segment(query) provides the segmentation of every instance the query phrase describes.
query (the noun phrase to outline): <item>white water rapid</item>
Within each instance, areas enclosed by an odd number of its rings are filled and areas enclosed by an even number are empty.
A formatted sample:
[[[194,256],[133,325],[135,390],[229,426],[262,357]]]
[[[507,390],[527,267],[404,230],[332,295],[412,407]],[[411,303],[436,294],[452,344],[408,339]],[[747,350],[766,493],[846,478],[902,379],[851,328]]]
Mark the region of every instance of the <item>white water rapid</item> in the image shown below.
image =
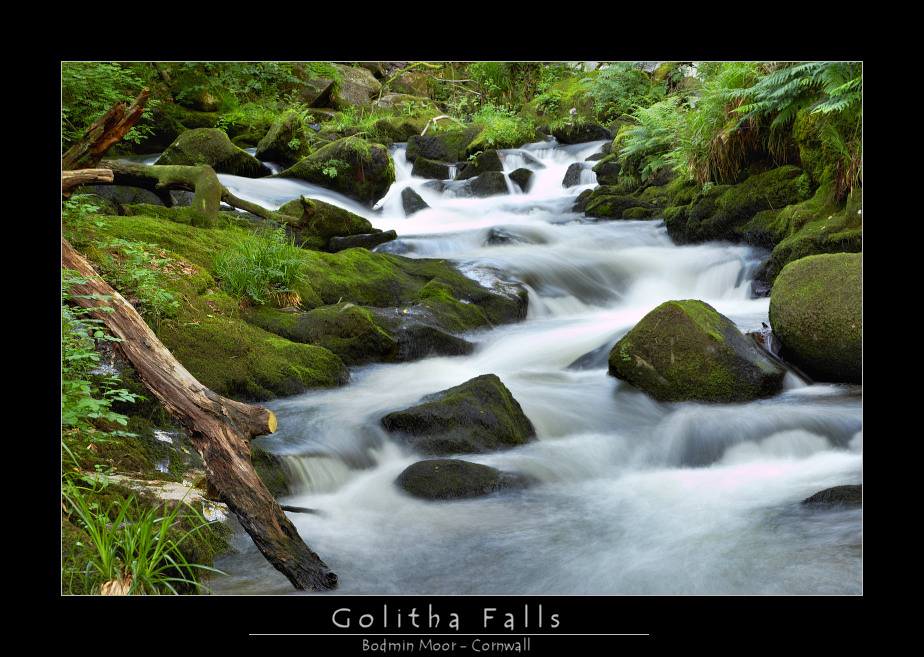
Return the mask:
[[[300,491],[280,502],[318,510],[315,514],[289,513],[303,539],[339,577],[339,589],[322,595],[649,595],[862,594],[862,510],[812,510],[799,502],[826,487],[862,482],[862,391],[860,386],[811,384],[789,373],[783,393],[757,402],[735,404],[659,403],[607,374],[606,355],[616,340],[663,300],[701,298],[748,332],[768,323],[768,298],[751,298],[751,276],[765,253],[725,242],[677,247],[660,221],[593,221],[570,211],[579,192],[597,184],[589,169],[578,187],[561,185],[567,167],[599,151],[604,142],[568,146],[541,143],[503,152],[506,173],[523,166],[535,170],[531,189],[479,200],[433,190],[426,180],[412,177],[400,147],[393,152],[398,179],[374,211],[325,190],[289,179],[251,180],[222,175],[220,180],[236,195],[272,209],[302,194],[335,203],[369,219],[376,228],[397,230],[399,239],[378,249],[406,256],[451,259],[474,279],[519,281],[529,289],[529,311],[526,320],[465,336],[478,346],[470,356],[434,357],[413,363],[355,368],[349,385],[265,403],[278,417],[279,430],[258,442],[284,458]],[[489,372],[499,375],[535,426],[539,440],[516,449],[464,458],[533,477],[533,486],[469,500],[430,503],[412,498],[393,485],[398,474],[419,459],[396,446],[378,424],[382,415],[417,403],[423,397]],[[243,534],[240,553],[215,561],[229,576],[211,578],[216,594],[297,594]],[[413,187],[431,207],[406,218],[399,198],[402,188]]]

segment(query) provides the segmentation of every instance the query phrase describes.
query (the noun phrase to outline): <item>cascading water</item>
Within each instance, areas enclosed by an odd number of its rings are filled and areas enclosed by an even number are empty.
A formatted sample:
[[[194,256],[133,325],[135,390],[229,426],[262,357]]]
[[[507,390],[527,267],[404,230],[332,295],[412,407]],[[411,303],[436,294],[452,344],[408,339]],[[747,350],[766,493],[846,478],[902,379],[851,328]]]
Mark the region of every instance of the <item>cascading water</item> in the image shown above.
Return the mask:
[[[472,355],[355,368],[350,385],[266,403],[280,421],[277,433],[259,442],[282,456],[300,490],[285,502],[318,511],[313,514],[289,514],[304,539],[340,577],[340,587],[330,594],[582,595],[659,594],[862,594],[862,511],[857,509],[812,510],[799,502],[823,488],[862,481],[862,398],[860,386],[811,384],[789,373],[783,392],[770,399],[738,404],[662,404],[608,375],[606,357],[612,344],[655,306],[670,299],[702,299],[749,332],[768,322],[768,298],[752,298],[750,280],[764,253],[729,243],[674,246],[661,221],[593,221],[571,211],[577,194],[596,185],[591,177],[568,189],[561,184],[568,166],[598,151],[604,142],[568,146],[546,143],[502,151],[506,174],[521,166],[533,170],[533,182],[525,192],[511,183],[511,194],[475,199],[412,176],[401,148],[393,150],[398,180],[373,212],[325,189],[290,180],[219,177],[237,195],[273,209],[301,194],[326,200],[368,218],[376,228],[396,230],[400,238],[378,249],[405,256],[452,259],[470,276],[489,285],[496,280],[515,281],[529,289],[529,311],[526,320],[465,336],[478,346]],[[394,486],[396,476],[419,458],[398,448],[378,425],[381,416],[484,373],[498,374],[535,426],[539,440],[516,449],[464,458],[532,477],[531,487],[475,499],[436,503],[413,499]],[[212,578],[215,594],[286,594],[295,592],[244,537],[241,553],[215,562],[230,576]],[[401,190],[411,186],[431,206],[406,218],[401,203]]]

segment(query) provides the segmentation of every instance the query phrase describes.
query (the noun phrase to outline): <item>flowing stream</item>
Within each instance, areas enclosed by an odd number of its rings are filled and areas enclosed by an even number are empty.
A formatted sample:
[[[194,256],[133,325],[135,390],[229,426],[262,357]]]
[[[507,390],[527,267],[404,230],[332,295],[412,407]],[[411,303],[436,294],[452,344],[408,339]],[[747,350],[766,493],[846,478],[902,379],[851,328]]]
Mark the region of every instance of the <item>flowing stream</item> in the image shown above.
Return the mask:
[[[350,385],[265,403],[278,417],[279,431],[258,441],[283,457],[299,491],[281,502],[318,511],[288,514],[304,540],[339,577],[339,589],[319,595],[368,594],[515,595],[862,594],[862,511],[858,509],[810,509],[799,502],[826,487],[862,482],[862,388],[809,382],[790,372],[783,392],[769,399],[739,404],[659,403],[606,373],[609,347],[648,312],[667,299],[705,300],[747,332],[768,324],[769,298],[752,298],[750,279],[766,252],[728,243],[676,246],[660,221],[595,221],[570,211],[578,194],[597,183],[588,167],[578,186],[563,187],[566,168],[600,150],[605,142],[565,146],[550,142],[502,151],[506,174],[519,167],[534,169],[533,183],[526,194],[511,182],[509,195],[480,199],[458,195],[451,184],[437,192],[429,181],[412,176],[400,145],[393,151],[398,179],[373,211],[327,190],[294,180],[219,177],[234,194],[273,209],[302,194],[335,203],[369,219],[376,228],[396,230],[400,238],[377,249],[406,256],[452,259],[470,276],[489,285],[497,279],[522,283],[530,293],[527,319],[465,336],[478,346],[472,355],[354,368]],[[398,473],[422,458],[401,450],[378,424],[384,414],[416,404],[422,397],[487,373],[499,375],[535,426],[539,439],[517,449],[463,458],[532,477],[534,485],[470,500],[431,502],[414,499],[393,485]],[[219,594],[298,594],[242,534],[239,553],[215,561],[228,577],[212,577],[212,590]],[[400,191],[410,185],[431,207],[406,218],[401,204]]]

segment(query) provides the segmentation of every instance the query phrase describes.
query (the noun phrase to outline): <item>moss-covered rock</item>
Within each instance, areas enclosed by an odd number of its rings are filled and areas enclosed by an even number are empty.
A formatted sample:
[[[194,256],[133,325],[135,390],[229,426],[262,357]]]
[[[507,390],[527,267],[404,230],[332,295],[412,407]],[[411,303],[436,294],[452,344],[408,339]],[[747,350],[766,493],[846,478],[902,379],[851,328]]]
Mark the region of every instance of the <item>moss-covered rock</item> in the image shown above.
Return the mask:
[[[609,357],[609,374],[623,380],[664,402],[689,401],[726,402],[746,401],[775,394],[781,390],[785,369],[752,341],[740,333],[733,323],[708,304],[698,300],[667,301],[650,312],[612,347]]]
[[[317,243],[326,249],[333,237],[348,237],[378,232],[367,219],[340,207],[318,199],[308,199],[303,196],[286,203],[279,208],[278,212],[283,215],[294,217],[298,220],[289,225],[297,244],[317,238]]]
[[[312,147],[312,135],[306,131],[302,116],[298,112],[291,111],[285,113],[276,120],[257,145],[255,155],[258,159],[275,163],[287,168],[292,166],[304,157],[310,155]]]
[[[855,190],[848,198],[846,203],[839,203],[835,200],[834,183],[830,182],[821,186],[810,199],[784,208],[775,214],[764,217],[766,230],[775,240],[768,267],[768,279],[773,281],[787,264],[808,256],[846,252],[855,253],[862,251],[862,190]]]
[[[348,365],[356,365],[371,362],[386,362],[395,360],[398,350],[397,341],[383,329],[369,311],[352,303],[343,303],[314,309],[306,312],[285,312],[266,307],[250,308],[245,315],[247,321],[267,331],[295,342],[321,346],[337,355]]]
[[[679,243],[691,243],[714,240],[738,241],[748,236],[745,227],[759,212],[780,208],[803,201],[808,197],[809,187],[800,168],[788,165],[751,176],[739,184],[711,186],[693,198],[682,222],[672,222],[667,224],[669,235]]]
[[[382,308],[396,308],[410,312],[428,312],[438,325],[448,330],[461,332],[477,328],[515,322],[525,317],[527,300],[525,290],[517,288],[508,294],[489,290],[461,273],[449,262],[443,260],[407,258],[391,254],[371,252],[364,249],[349,249],[332,254],[309,251],[305,265],[305,277],[325,305],[333,305],[345,300],[363,306]]]
[[[277,174],[276,177],[300,179],[332,190],[359,201],[371,207],[385,195],[395,180],[394,163],[385,146],[379,143],[369,141],[358,136],[349,136],[326,145],[287,169]]]
[[[467,160],[472,142],[480,132],[480,128],[476,126],[470,126],[464,128],[460,127],[411,137],[407,142],[406,157],[408,162],[415,162],[418,157],[422,157],[434,161],[454,164]]]
[[[455,180],[469,180],[489,171],[498,172],[503,171],[503,165],[497,150],[491,149],[478,154],[458,173]]]
[[[162,329],[160,337],[170,351],[200,383],[220,395],[243,401],[257,402],[300,393],[312,388],[342,385],[348,380],[349,374],[340,358],[323,347],[292,342],[254,326],[225,317],[203,317],[194,327],[169,324]]]
[[[442,455],[465,453],[477,453],[510,448],[527,443],[535,438],[535,429],[507,388],[495,374],[486,374],[454,387],[427,397],[420,405],[386,415],[381,421],[384,427],[417,450],[425,454]]]
[[[552,136],[562,143],[569,144],[583,143],[592,141],[603,140],[612,140],[613,136],[607,128],[599,124],[585,121],[566,121],[552,124],[549,128]]]
[[[824,380],[859,383],[862,379],[862,254],[841,253],[807,257],[788,264],[773,283],[769,310],[771,327],[782,345],[781,356],[797,365],[811,375]]]
[[[515,474],[503,472],[495,468],[483,465],[455,459],[435,459],[417,462],[405,469],[396,479],[395,484],[414,497],[430,500],[441,500],[471,498],[483,496],[505,489],[522,487],[525,483],[525,479]]]
[[[159,165],[185,165],[189,166],[210,165],[215,172],[254,178],[266,176],[272,173],[268,167],[248,153],[233,145],[225,132],[212,128],[203,128],[185,131],[164,151],[157,163]]]

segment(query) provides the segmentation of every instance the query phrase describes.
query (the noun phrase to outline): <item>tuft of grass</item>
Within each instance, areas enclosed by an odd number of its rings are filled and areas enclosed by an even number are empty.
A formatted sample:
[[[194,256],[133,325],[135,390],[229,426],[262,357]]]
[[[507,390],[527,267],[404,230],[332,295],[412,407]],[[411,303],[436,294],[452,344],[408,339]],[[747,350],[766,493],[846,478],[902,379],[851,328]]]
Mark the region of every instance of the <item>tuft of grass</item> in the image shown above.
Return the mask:
[[[256,232],[241,240],[232,248],[218,253],[214,259],[215,273],[223,289],[244,304],[264,305],[268,304],[285,305],[297,305],[300,301],[294,285],[303,278],[302,272],[305,255],[303,250],[294,243],[294,239],[286,236],[284,227],[262,233]]]
[[[209,566],[189,563],[180,548],[184,542],[210,524],[197,511],[182,500],[171,508],[167,505],[142,509],[133,495],[120,501],[113,502],[105,509],[82,493],[84,489],[70,482],[62,490],[64,510],[85,532],[90,542],[77,544],[89,549],[92,555],[83,571],[84,589],[92,594],[113,595],[180,594],[179,584],[197,591],[208,590],[196,577],[196,570],[223,573]],[[192,528],[184,531],[179,526],[184,519],[190,521]],[[68,570],[63,566],[62,575]]]

